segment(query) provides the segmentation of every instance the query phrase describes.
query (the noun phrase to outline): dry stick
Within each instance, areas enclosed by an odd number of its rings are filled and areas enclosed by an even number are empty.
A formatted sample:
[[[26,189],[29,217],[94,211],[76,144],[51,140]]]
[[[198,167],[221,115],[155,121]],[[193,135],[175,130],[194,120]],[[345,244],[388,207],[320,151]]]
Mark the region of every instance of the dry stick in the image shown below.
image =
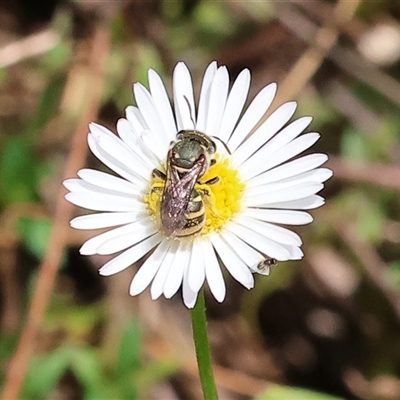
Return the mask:
[[[53,290],[63,250],[67,240],[68,229],[68,223],[74,207],[64,199],[65,190],[60,190],[53,226],[46,253],[42,262],[31,304],[28,313],[26,324],[23,330],[16,352],[11,360],[2,395],[3,400],[18,399],[29,363],[32,356],[39,331],[42,322]],[[87,96],[88,107],[86,113],[81,117],[72,140],[72,146],[64,172],[64,178],[74,175],[76,171],[84,165],[87,147],[85,142],[88,122],[95,119],[101,102],[104,62],[109,50],[109,33],[103,26],[98,26],[94,32],[88,68],[88,79],[92,79],[91,90]]]
[[[47,29],[38,33],[33,34],[24,38],[11,43],[0,48],[0,68],[5,68],[20,62],[28,58],[40,55],[56,47],[60,40],[59,35],[51,29]]]
[[[335,45],[330,52],[326,54],[326,58],[329,59],[349,75],[371,87],[397,105],[400,105],[400,84],[397,80],[386,73],[354,51],[344,46]],[[316,28],[314,23],[307,18],[292,10],[293,7],[284,6],[278,12],[281,22],[300,39],[308,43],[312,41],[313,33]],[[349,25],[338,22],[341,30],[346,32]]]
[[[365,163],[354,161],[347,161],[334,156],[330,156],[326,166],[332,169],[335,173],[335,177],[351,181],[362,183],[366,183],[399,190],[400,190],[400,168],[396,166],[373,163]]]
[[[298,94],[302,91],[311,78],[315,74],[327,55],[336,43],[339,35],[338,29],[333,24],[322,26],[317,33],[314,42],[303,54],[293,67],[286,77],[281,85],[273,104],[260,120],[258,126],[267,119],[276,106],[290,99],[296,98]],[[335,19],[342,24],[347,22],[352,19],[356,9],[361,0],[350,1],[346,0],[339,0],[335,8]]]

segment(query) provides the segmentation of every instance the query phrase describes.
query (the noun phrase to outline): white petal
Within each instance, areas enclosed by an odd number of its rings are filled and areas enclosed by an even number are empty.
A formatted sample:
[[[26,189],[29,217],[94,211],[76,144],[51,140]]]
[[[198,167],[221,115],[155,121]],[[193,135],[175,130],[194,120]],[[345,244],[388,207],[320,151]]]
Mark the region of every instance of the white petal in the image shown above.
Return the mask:
[[[198,293],[197,291],[193,291],[189,286],[188,281],[188,268],[186,268],[185,271],[184,275],[182,288],[183,300],[186,307],[190,309],[194,307],[196,303],[197,299]]]
[[[131,150],[136,151],[137,149],[137,143],[139,136],[139,135],[134,129],[132,125],[128,120],[124,118],[120,118],[117,122],[117,126],[116,124],[118,134],[121,139]]]
[[[284,162],[301,153],[310,147],[320,138],[320,134],[313,132],[305,134],[294,140],[285,146],[275,153],[271,155],[266,159],[262,162],[259,162],[256,166],[255,164],[251,170],[244,168],[240,170],[242,176],[245,181]]]
[[[162,262],[160,267],[153,281],[150,292],[151,292],[151,298],[154,300],[160,297],[163,292],[164,285],[168,275],[170,269],[173,269],[173,265],[179,244],[179,242],[175,240],[170,240],[170,248]]]
[[[148,73],[148,78],[150,90],[154,104],[158,113],[160,119],[162,123],[165,134],[170,142],[172,140],[176,137],[177,129],[176,124],[174,119],[170,101],[167,94],[165,87],[162,80],[158,74],[154,70],[150,69]]]
[[[229,75],[226,67],[224,66],[219,68],[218,68],[211,85],[208,111],[206,121],[206,127],[205,132],[210,136],[216,136],[218,133],[224,111],[228,93],[229,83]]]
[[[278,243],[271,239],[253,230],[233,222],[226,225],[226,229],[230,231],[236,235],[251,246],[270,257],[275,258],[281,261],[288,260],[290,255],[288,250]]]
[[[144,148],[148,151],[144,151],[141,144],[141,149],[150,159],[155,157],[158,161],[164,158],[168,148],[163,140],[158,140],[158,132],[152,132],[147,125],[142,116],[138,108],[129,105],[126,109],[126,116],[138,138],[139,144],[141,140],[145,144]],[[148,154],[149,150],[153,155],[152,157]],[[139,149],[137,153],[140,153]]]
[[[97,249],[97,254],[104,255],[109,255],[126,249],[134,245],[140,241],[152,235],[158,231],[154,224],[138,227],[133,231],[126,234],[118,237],[113,238],[99,245]]]
[[[206,239],[203,241],[205,261],[205,269],[206,277],[210,290],[214,297],[218,302],[222,302],[225,298],[226,292],[226,288],[223,276],[218,262],[212,245],[210,241]]]
[[[296,185],[291,185],[290,187],[268,193],[247,197],[243,200],[248,207],[253,207],[257,206],[262,207],[272,204],[280,202],[285,202],[299,199],[304,198],[317,193],[323,189],[324,185],[321,183],[310,182],[307,182]]]
[[[245,197],[251,197],[259,195],[265,194],[292,187],[299,184],[304,183],[322,183],[329,179],[333,174],[331,170],[324,168],[319,168],[314,170],[305,172],[276,182],[249,188],[246,188],[245,193]]]
[[[200,132],[205,132],[206,128],[207,113],[209,108],[209,103],[210,91],[211,83],[217,70],[217,65],[216,60],[210,63],[205,72],[203,80],[199,99],[198,114],[197,118],[196,127]]]
[[[240,145],[232,156],[232,158],[234,165],[239,166],[245,161],[261,147],[285,125],[294,114],[297,107],[296,102],[289,102],[282,105],[269,116],[263,123],[244,143]]]
[[[243,163],[241,167],[243,171],[243,175],[250,171],[261,162],[263,162],[269,158],[271,154],[273,154],[289,143],[297,137],[308,127],[312,120],[312,117],[303,117],[294,121],[280,131],[277,135],[267,142],[266,142],[264,146]]]
[[[140,111],[137,107],[131,106],[129,106],[125,108],[126,118],[129,121],[132,126],[133,129],[137,136],[141,134],[143,130],[145,130],[149,129]]]
[[[81,248],[79,252],[83,255],[104,254],[111,254],[119,250],[114,251],[110,253],[98,253],[100,246],[104,245],[109,241],[118,240],[122,237],[127,235],[132,238],[135,243],[136,243],[151,235],[140,232],[151,223],[149,216],[145,218],[134,222],[114,229],[108,231],[95,236],[85,242]]]
[[[174,102],[176,119],[177,123],[178,131],[185,129],[194,129],[195,108],[193,90],[192,79],[189,71],[187,67],[183,62],[179,62],[176,66],[173,73],[173,82]]]
[[[158,167],[164,164],[166,155],[168,150],[168,147],[166,147],[163,141],[158,140],[157,136],[153,135],[153,134],[150,130],[146,130],[142,132],[140,139],[143,143],[145,148],[147,149],[151,149],[152,152],[158,161]]]
[[[224,241],[220,235],[213,233],[209,237],[216,251],[221,259],[223,263],[234,279],[235,279],[248,289],[252,288],[254,285],[254,281],[253,276],[247,266],[237,255],[228,244]]]
[[[124,142],[150,169],[157,167],[159,163],[159,159],[154,152],[154,145],[150,149],[142,139],[144,132],[148,131],[147,129],[142,131],[141,134],[136,134],[134,130],[131,123],[125,118],[120,118],[117,122],[117,130],[119,135]]]
[[[158,233],[144,240],[135,246],[127,250],[118,256],[114,258],[108,262],[99,270],[99,274],[105,276],[112,275],[121,271],[127,268],[136,262],[158,244],[162,239],[162,235]]]
[[[100,126],[92,123],[90,125],[91,132],[89,135],[95,142],[97,147],[102,150],[115,160],[121,165],[125,167],[129,173],[134,174],[147,180],[152,169],[133,151],[120,139],[115,135],[106,135],[97,128]]]
[[[232,134],[227,143],[229,149],[233,153],[236,149],[251,131],[269,108],[275,96],[277,87],[276,83],[271,83],[271,84],[262,89],[257,95],[252,102],[241,119],[238,125]]]
[[[170,141],[168,137],[165,133],[164,128],[159,118],[158,113],[153,103],[153,99],[148,91],[144,86],[139,83],[135,83],[133,89],[136,102],[143,117],[144,118],[149,129],[157,138],[162,145],[167,148]]]
[[[144,209],[143,211],[131,212],[117,212],[99,213],[80,216],[75,218],[70,221],[70,226],[76,229],[80,229],[85,230],[106,228],[130,223],[142,218],[148,214]]]
[[[293,246],[301,246],[302,242],[300,236],[294,232],[285,228],[272,224],[262,221],[247,217],[243,215],[236,216],[235,222],[247,228],[259,233],[264,236],[268,237],[272,240],[277,242],[281,244]]]
[[[174,261],[174,265],[170,270],[166,278],[163,289],[164,296],[169,299],[177,292],[182,283],[184,271],[187,266],[189,262],[192,245],[192,241],[180,241],[179,246]]]
[[[170,247],[170,241],[164,239],[157,247],[155,250],[142,265],[134,277],[131,283],[130,288],[130,295],[133,296],[137,295],[144,291],[149,285],[158,271]]]
[[[132,198],[128,198],[117,195],[100,194],[94,193],[76,192],[66,193],[65,198],[71,203],[84,208],[97,211],[112,211],[123,212],[138,211],[140,212],[144,210],[144,204]]]
[[[268,208],[289,209],[294,209],[303,210],[314,209],[322,206],[325,202],[324,198],[318,195],[312,195],[305,198],[282,202],[272,203],[268,205]]]
[[[285,245],[285,248],[289,251],[290,255],[289,260],[299,260],[303,258],[304,254],[299,246],[291,246]]]
[[[231,90],[229,94],[221,124],[218,134],[216,136],[220,138],[225,144],[231,135],[234,128],[241,114],[248,95],[250,84],[251,77],[249,69],[244,69],[238,76],[233,85]]]
[[[89,134],[87,139],[89,147],[92,152],[101,162],[107,166],[112,170],[124,178],[128,180],[137,186],[144,187],[146,182],[151,174],[151,170],[148,168],[148,175],[146,180],[139,176],[136,172],[131,169],[132,161],[128,164],[124,163],[118,155],[118,148],[113,147],[113,141],[108,138],[104,138],[107,140],[102,140],[101,145],[98,141],[92,134]]]
[[[142,190],[130,182],[120,178],[114,176],[110,174],[95,170],[89,169],[82,169],[77,172],[78,176],[85,181],[99,187],[110,190],[123,193],[136,195],[141,193]]]
[[[99,196],[106,195],[110,195],[119,196],[123,198],[131,199],[133,198],[137,201],[137,196],[133,194],[128,194],[124,192],[116,191],[94,185],[83,180],[75,178],[64,180],[63,184],[65,188],[74,193],[80,193],[84,194],[87,193],[91,194],[95,194]]]
[[[327,161],[328,157],[324,154],[310,154],[286,163],[270,170],[249,180],[246,184],[247,188],[274,182],[297,175],[301,173],[306,172],[318,167]]]
[[[191,257],[187,274],[188,276],[188,284],[190,288],[193,292],[198,292],[204,283],[205,275],[204,255],[204,251],[201,237],[194,240],[193,247]]]
[[[233,233],[225,229],[220,233],[226,243],[228,243],[231,248],[235,251],[239,258],[249,267],[253,265],[256,265],[265,258],[263,254],[259,253],[258,251],[251,247],[237,236]]]
[[[244,216],[246,216],[268,222],[275,223],[290,225],[303,225],[313,222],[313,217],[309,213],[300,211],[286,210],[273,210],[254,208],[247,208],[243,213]]]

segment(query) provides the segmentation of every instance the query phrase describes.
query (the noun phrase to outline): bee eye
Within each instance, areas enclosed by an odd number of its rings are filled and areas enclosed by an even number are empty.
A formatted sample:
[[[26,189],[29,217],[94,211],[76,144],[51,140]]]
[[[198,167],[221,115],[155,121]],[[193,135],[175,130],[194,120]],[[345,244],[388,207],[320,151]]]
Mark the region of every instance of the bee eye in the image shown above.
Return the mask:
[[[211,140],[210,142],[210,146],[207,148],[207,152],[211,153],[209,154],[214,154],[216,151],[216,146],[215,142]]]

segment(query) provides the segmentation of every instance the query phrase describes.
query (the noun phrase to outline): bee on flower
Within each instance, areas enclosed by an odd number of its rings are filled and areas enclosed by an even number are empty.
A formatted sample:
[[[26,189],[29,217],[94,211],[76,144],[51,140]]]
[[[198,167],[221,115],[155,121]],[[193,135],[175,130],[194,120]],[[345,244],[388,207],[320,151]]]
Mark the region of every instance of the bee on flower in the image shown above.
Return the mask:
[[[69,191],[65,198],[75,205],[98,212],[74,218],[70,225],[77,229],[111,229],[86,241],[79,251],[84,255],[120,253],[104,265],[99,272],[106,276],[118,273],[149,254],[131,282],[130,295],[137,295],[150,286],[151,298],[156,299],[162,295],[169,299],[182,287],[183,301],[188,308],[194,307],[198,293],[206,281],[215,299],[222,303],[227,293],[221,267],[226,268],[233,278],[249,289],[254,286],[254,273],[266,275],[277,261],[296,260],[303,258],[300,235],[280,225],[303,225],[312,222],[312,216],[306,211],[324,205],[324,199],[317,194],[332,175],[331,171],[320,166],[328,160],[326,154],[310,154],[295,158],[314,144],[321,136],[315,132],[303,133],[312,121],[312,117],[302,117],[289,123],[296,110],[296,102],[284,103],[258,126],[259,121],[271,105],[278,87],[274,82],[263,88],[244,111],[250,85],[250,72],[246,69],[240,73],[230,89],[228,69],[212,62],[205,71],[198,103],[196,108],[191,74],[185,64],[180,61],[173,72],[173,108],[160,76],[153,69],[148,72],[149,90],[138,83],[133,86],[137,106],[127,106],[126,117],[117,122],[117,135],[97,124],[91,123],[87,141],[93,154],[111,170],[113,174],[87,169],[78,170],[79,179],[68,179],[63,183]]]

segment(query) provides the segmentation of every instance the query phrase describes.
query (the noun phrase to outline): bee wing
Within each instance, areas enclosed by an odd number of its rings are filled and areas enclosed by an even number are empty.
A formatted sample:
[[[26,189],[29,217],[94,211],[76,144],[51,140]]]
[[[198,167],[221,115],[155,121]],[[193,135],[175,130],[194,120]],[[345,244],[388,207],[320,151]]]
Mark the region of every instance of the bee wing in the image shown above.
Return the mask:
[[[161,220],[165,233],[171,235],[176,231],[184,227],[186,222],[185,215],[190,197],[200,173],[203,169],[207,159],[202,155],[189,171],[181,177],[170,161],[170,151],[167,158],[167,178],[165,187],[163,192],[161,204]]]

